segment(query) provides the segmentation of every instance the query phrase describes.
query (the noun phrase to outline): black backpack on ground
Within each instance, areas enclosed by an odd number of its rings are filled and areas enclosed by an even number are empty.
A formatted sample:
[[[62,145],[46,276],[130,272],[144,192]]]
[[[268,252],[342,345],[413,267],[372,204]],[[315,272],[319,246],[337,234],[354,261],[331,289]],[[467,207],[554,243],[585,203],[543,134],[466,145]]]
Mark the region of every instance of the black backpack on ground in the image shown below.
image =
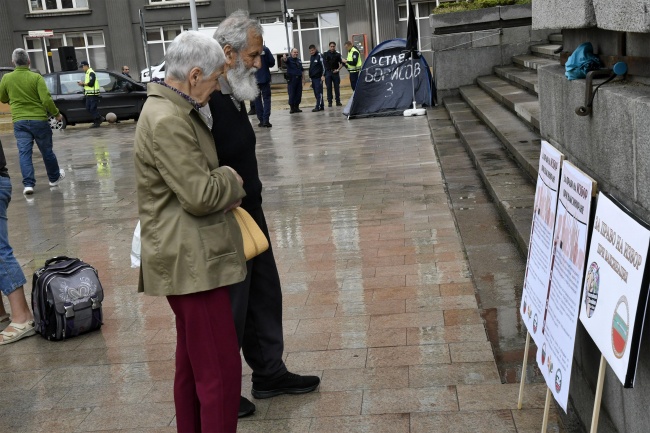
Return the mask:
[[[49,340],[64,340],[91,331],[99,329],[103,325],[102,304],[104,293],[95,268],[77,258],[71,258],[64,256],[59,256],[47,260],[44,266],[34,273],[32,287],[32,306],[37,333]]]

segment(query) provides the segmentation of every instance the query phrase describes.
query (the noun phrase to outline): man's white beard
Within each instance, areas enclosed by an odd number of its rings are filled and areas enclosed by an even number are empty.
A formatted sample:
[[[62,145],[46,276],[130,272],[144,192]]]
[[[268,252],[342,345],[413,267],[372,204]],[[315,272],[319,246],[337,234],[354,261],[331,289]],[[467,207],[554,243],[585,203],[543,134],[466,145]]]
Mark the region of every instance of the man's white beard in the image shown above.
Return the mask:
[[[227,79],[232,91],[233,96],[239,101],[255,100],[259,93],[259,89],[257,85],[255,73],[258,69],[254,67],[247,69],[241,58],[238,58],[236,67],[227,72]]]

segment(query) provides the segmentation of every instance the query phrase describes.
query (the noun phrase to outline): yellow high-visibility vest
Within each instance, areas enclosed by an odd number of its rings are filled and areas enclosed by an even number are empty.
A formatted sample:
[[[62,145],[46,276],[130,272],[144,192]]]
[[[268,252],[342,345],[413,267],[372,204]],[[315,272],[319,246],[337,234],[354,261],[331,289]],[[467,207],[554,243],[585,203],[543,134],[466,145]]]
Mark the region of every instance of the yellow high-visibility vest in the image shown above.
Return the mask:
[[[95,82],[93,87],[91,87],[87,85],[84,86],[84,94],[87,95],[99,95],[100,93],[100,87],[98,77],[96,73],[95,74]],[[89,83],[90,79],[90,73],[94,73],[94,71],[89,67],[85,73],[85,79],[84,83]]]
[[[358,50],[353,46],[348,52],[347,56],[347,60],[348,70],[350,73],[357,72],[361,70],[362,64],[361,56]],[[351,64],[353,61],[353,56],[354,52],[358,53],[358,65],[354,66]]]

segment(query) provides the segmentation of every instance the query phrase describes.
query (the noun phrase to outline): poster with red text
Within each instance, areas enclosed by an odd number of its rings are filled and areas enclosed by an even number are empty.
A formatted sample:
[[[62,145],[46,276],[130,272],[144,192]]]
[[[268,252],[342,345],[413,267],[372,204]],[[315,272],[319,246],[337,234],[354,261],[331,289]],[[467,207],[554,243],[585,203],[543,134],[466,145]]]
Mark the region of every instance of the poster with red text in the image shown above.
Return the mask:
[[[580,299],[585,265],[592,201],[596,187],[595,181],[569,162],[563,161],[553,240],[553,250],[551,259],[549,288],[546,301],[546,308],[541,324],[541,335],[538,342],[537,363],[556,400],[566,412],[569,392],[577,323],[580,307]]]
[[[603,193],[599,194],[587,261],[587,271],[584,282],[580,314],[580,320],[596,344],[609,365],[625,387],[633,387],[648,296],[649,273],[646,268],[650,242],[650,231],[647,224],[643,223],[622,205]]]
[[[541,333],[541,328],[547,299],[555,220],[562,162],[565,156],[547,142],[542,141],[531,230],[520,312],[528,331],[540,348],[538,340]]]

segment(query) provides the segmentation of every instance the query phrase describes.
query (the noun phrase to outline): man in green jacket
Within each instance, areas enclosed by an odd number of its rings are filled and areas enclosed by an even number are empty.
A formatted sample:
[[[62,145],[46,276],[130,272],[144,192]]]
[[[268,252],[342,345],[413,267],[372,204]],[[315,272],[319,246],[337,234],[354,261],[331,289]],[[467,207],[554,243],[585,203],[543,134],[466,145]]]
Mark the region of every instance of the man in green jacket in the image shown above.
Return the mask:
[[[29,68],[30,60],[27,53],[24,49],[18,48],[12,52],[12,62],[15,66],[15,70],[5,75],[0,82],[0,102],[10,103],[15,136],[19,153],[19,158],[24,187],[23,194],[30,195],[34,193],[35,179],[34,168],[32,162],[33,144],[35,140],[41,153],[46,169],[50,186],[57,186],[65,176],[64,170],[60,169],[56,156],[53,151],[52,133],[48,120],[48,114],[55,116],[57,120],[61,120],[62,116],[52,99],[41,74],[31,72]]]

